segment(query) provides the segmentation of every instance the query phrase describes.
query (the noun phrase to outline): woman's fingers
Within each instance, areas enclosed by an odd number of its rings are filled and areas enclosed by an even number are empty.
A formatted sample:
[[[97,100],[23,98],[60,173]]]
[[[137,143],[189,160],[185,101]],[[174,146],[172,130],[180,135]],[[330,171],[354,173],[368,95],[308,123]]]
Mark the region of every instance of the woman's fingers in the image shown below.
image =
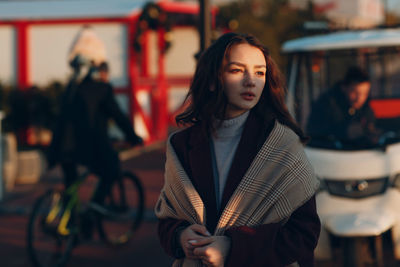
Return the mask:
[[[212,236],[210,237],[205,237],[197,239],[189,240],[188,242],[194,247],[206,246],[207,245],[213,242],[214,242],[214,238]]]
[[[190,226],[193,231],[203,236],[211,236],[211,235],[208,231],[205,226],[197,224],[193,224],[195,225]]]
[[[186,257],[192,259],[199,259],[199,256],[195,255],[194,252],[194,248],[196,247],[194,247],[188,243],[185,247],[185,249],[184,249]]]
[[[183,250],[187,258],[194,259],[201,259],[200,256],[193,252],[195,249],[200,247],[209,245],[214,241],[214,237],[208,232],[205,226],[197,224],[189,226],[180,233],[179,239]],[[205,259],[209,262],[208,258]]]
[[[193,253],[196,256],[204,258],[208,258],[208,256],[206,252],[207,250],[207,246],[199,246],[201,247],[194,248]]]
[[[194,240],[187,240],[189,241],[184,244],[185,248],[192,250],[196,247],[193,245],[192,244]]]
[[[212,252],[211,253],[208,247],[200,247],[195,249],[194,250],[194,255],[201,259],[202,263],[206,265],[208,267],[214,267],[215,265],[213,262],[215,257]]]
[[[230,247],[230,239],[226,237],[222,236],[214,236],[210,237],[205,237],[200,240],[195,240],[197,241],[195,246],[198,246],[193,250],[193,254],[198,257],[208,266],[216,267],[217,266],[223,266],[226,257],[227,257]],[[192,243],[194,246],[193,242]]]

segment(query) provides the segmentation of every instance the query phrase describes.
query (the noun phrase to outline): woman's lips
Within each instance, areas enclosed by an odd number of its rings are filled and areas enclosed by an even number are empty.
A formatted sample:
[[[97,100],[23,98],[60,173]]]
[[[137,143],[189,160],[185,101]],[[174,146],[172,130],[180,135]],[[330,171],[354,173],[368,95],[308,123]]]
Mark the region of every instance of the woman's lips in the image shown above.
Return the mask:
[[[245,92],[240,94],[243,99],[249,101],[253,100],[255,98],[255,94],[251,92]]]

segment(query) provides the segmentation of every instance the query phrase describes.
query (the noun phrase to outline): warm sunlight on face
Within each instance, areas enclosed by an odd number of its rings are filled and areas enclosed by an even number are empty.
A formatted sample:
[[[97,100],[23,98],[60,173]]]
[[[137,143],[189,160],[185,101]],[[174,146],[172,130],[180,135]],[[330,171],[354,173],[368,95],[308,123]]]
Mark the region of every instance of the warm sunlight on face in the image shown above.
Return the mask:
[[[223,68],[223,73],[224,91],[228,100],[228,104],[225,116],[227,118],[234,118],[253,108],[258,102],[262,93],[265,84],[266,72],[266,61],[263,53],[259,48],[246,44],[237,44],[232,47],[227,59],[224,61]]]

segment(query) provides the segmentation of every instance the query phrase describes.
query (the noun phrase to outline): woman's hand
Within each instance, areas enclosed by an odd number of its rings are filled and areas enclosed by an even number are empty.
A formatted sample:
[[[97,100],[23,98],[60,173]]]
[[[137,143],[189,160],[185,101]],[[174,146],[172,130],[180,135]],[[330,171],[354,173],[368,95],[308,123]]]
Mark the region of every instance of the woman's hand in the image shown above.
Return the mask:
[[[199,257],[194,255],[193,251],[195,248],[194,244],[201,241],[205,238],[210,237],[211,235],[207,230],[205,226],[197,224],[193,224],[182,231],[180,234],[179,240],[182,248],[187,258],[192,259],[199,259]]]
[[[209,267],[223,267],[231,246],[231,241],[229,237],[223,236],[212,236],[210,237],[205,237],[200,240],[195,240],[191,241],[191,244],[196,247],[193,251],[194,256],[201,259],[204,264]]]

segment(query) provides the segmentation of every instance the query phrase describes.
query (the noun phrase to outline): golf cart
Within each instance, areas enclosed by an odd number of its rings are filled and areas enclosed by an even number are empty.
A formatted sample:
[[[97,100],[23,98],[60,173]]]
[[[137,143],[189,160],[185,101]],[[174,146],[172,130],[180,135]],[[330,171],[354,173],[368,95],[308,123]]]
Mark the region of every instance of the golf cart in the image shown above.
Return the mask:
[[[315,252],[316,259],[333,261],[338,266],[363,266],[367,263],[373,266],[388,266],[400,258],[400,112],[400,29],[373,29],[365,30],[335,32],[296,39],[284,43],[282,50],[287,54],[289,60],[288,75],[288,94],[287,103],[290,111],[305,130],[312,104],[322,94],[343,78],[348,67],[357,65],[368,71],[371,79],[370,105],[374,111],[378,126],[382,133],[378,141],[373,147],[361,148],[338,146],[336,142],[320,146],[321,142],[310,142],[306,149],[306,153],[321,183],[321,187],[317,195],[317,207],[322,225],[320,240]]]

